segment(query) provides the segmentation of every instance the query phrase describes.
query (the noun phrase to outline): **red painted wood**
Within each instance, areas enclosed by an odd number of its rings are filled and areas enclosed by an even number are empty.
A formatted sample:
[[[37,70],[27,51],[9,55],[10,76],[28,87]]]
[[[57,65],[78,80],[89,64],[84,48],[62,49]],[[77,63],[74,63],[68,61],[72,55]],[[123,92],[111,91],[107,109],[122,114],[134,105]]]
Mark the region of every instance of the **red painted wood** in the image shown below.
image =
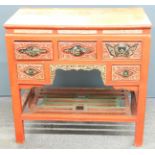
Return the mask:
[[[75,26],[69,25],[64,27],[63,25],[54,25],[54,20],[52,25],[44,25],[41,23],[38,25],[30,25],[15,24],[17,23],[11,24],[7,23],[5,24],[6,34],[6,42],[8,59],[10,76],[14,118],[16,137],[16,141],[20,143],[24,142],[24,131],[23,120],[51,120],[74,121],[78,121],[113,122],[136,122],[135,135],[135,145],[140,147],[143,143],[144,120],[146,101],[146,93],[148,73],[149,58],[150,44],[150,34],[151,26],[147,21],[145,25],[146,16],[144,17],[144,12],[136,10],[135,14],[139,15],[141,20],[144,20],[144,24],[139,24],[135,25],[136,20],[130,20],[130,22],[133,22],[133,25],[129,25],[125,23],[121,26],[119,26],[121,21],[113,19],[119,23],[115,25],[96,26],[84,24],[84,25]],[[84,66],[95,65],[106,65],[106,71],[105,75],[106,79],[105,84],[112,86],[116,89],[125,89],[134,91],[136,94],[136,102],[134,99],[133,102],[137,105],[132,107],[132,111],[134,111],[134,115],[130,116],[117,116],[107,115],[109,116],[102,115],[74,114],[61,114],[57,113],[43,114],[24,113],[23,110],[21,101],[20,90],[23,88],[31,88],[34,86],[40,86],[52,83],[51,77],[50,66],[51,64],[56,65],[58,64],[62,66],[67,64],[68,65],[80,65]],[[27,59],[22,60],[16,59],[15,52],[15,41],[28,42],[52,42],[52,59],[38,59],[34,57],[33,59]],[[58,43],[62,41],[65,42],[84,42],[88,41],[92,42],[96,42],[96,55],[95,59],[84,59],[76,58],[76,61],[71,59],[60,59],[60,56]],[[104,51],[104,42],[139,42],[141,45],[140,57],[139,55],[136,59],[103,59]],[[121,80],[115,81],[111,78],[113,73],[112,68],[113,65],[131,65],[129,66],[139,65],[140,67],[138,72],[140,72],[140,77],[135,80],[124,78],[127,80]],[[43,69],[44,75],[44,79],[40,80],[35,78],[32,75],[31,79],[19,79],[18,76],[17,64],[26,64],[43,64]],[[58,34],[57,30],[96,30],[96,34]],[[107,34],[103,33],[103,30],[116,30],[125,30],[133,33],[115,33]],[[137,34],[132,32],[131,30],[139,30],[143,33]],[[131,8],[131,13],[127,8],[127,15],[133,14],[133,10]],[[51,76],[54,77],[54,71]],[[112,9],[113,12],[118,10]],[[43,32],[39,30],[47,30]]]

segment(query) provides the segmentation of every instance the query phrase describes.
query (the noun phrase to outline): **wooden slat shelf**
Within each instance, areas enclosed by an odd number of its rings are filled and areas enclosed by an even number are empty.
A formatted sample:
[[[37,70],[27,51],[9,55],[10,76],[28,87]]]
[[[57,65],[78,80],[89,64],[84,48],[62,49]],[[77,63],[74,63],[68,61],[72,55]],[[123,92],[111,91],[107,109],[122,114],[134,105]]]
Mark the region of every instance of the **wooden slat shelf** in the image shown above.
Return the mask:
[[[110,88],[52,88],[48,86],[45,86],[40,88],[36,87],[32,88],[27,96],[29,97],[25,100],[25,101],[23,113],[23,116],[29,117],[28,115],[34,114],[38,115],[43,113],[46,117],[46,114],[57,115],[57,114],[62,115],[69,115],[73,116],[74,114],[80,116],[80,115],[84,117],[89,115],[93,117],[93,115],[110,116],[132,116],[131,109],[131,96],[130,91],[124,90],[117,90]]]

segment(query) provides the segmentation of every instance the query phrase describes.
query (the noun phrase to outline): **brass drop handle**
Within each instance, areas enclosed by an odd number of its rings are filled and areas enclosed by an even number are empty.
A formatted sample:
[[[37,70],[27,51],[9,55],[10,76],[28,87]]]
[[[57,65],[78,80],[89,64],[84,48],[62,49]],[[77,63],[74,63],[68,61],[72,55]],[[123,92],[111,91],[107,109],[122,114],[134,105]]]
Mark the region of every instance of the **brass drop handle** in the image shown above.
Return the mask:
[[[129,71],[128,70],[124,70],[122,74],[123,77],[129,77]]]
[[[40,55],[41,53],[45,53],[48,51],[46,49],[42,49],[36,46],[28,46],[27,48],[23,48],[18,50],[20,53],[27,54],[29,56],[34,57]]]
[[[69,53],[75,56],[80,56],[86,53],[90,52],[90,49],[83,47],[80,45],[76,45],[68,49],[64,49],[64,52]]]
[[[32,68],[27,68],[29,69],[24,70],[24,73],[30,76],[33,76],[37,74],[38,72],[38,71]]]
[[[118,44],[118,46],[116,46],[118,51],[119,52],[123,54],[124,54],[128,51],[129,47],[127,44]]]

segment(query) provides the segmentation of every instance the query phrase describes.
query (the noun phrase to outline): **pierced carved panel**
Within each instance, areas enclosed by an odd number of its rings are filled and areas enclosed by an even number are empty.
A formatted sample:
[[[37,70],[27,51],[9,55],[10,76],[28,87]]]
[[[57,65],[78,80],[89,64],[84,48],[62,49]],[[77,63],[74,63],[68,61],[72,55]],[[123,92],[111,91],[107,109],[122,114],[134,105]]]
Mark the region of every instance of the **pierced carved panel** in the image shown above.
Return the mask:
[[[120,80],[127,81],[139,81],[140,79],[140,65],[113,65],[112,68],[112,80],[115,81],[122,81]]]
[[[96,47],[96,42],[89,41],[85,42],[84,41],[82,42],[71,42],[63,41],[65,42],[60,42],[58,43],[59,53],[59,59],[64,60],[96,60],[97,56]]]
[[[141,42],[104,42],[103,45],[103,59],[140,59],[141,57],[142,50],[142,46]]]
[[[96,69],[94,70],[99,70],[101,74],[102,81],[103,81],[105,85],[106,81],[106,66],[104,65],[86,65],[72,64],[64,65],[66,64],[62,65],[59,65],[61,64],[53,65],[54,64],[50,65],[51,79],[53,83],[53,81],[55,76],[55,72],[57,69],[61,69],[66,71],[70,70],[74,70],[78,71],[81,70],[90,71]]]
[[[23,64],[17,64],[17,68],[18,78],[20,80],[44,80],[45,76],[44,78],[44,69],[43,64],[27,64],[21,63]]]
[[[28,59],[42,59],[46,60],[46,59],[48,60],[53,58],[53,54],[52,43],[50,42],[14,42],[15,54],[16,59],[20,60],[21,58],[21,60]]]

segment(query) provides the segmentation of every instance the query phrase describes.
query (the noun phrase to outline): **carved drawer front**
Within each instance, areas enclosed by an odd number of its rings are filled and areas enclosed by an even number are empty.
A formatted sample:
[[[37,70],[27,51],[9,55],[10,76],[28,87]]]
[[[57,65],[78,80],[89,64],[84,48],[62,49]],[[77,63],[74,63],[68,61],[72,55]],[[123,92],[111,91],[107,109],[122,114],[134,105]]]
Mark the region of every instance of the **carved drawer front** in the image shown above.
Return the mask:
[[[97,56],[96,47],[96,42],[90,41],[76,42],[62,41],[64,42],[60,42],[58,43],[59,55],[59,59],[62,60],[96,60]]]
[[[115,81],[123,81],[121,80],[126,81],[139,81],[140,79],[140,65],[113,65],[112,68],[112,80]]]
[[[14,41],[15,52],[15,56],[17,60],[33,59],[34,61],[34,59],[38,60],[36,59],[42,60],[40,59],[48,60],[53,58],[53,55],[52,42],[48,41],[49,42],[35,42],[27,41],[29,42],[23,41],[21,42],[17,41],[15,43]]]
[[[103,59],[139,59],[141,58],[142,48],[142,43],[140,42],[103,42]]]
[[[44,74],[44,68],[43,64],[32,64],[20,63],[22,64],[17,64],[17,72],[18,80],[43,80],[45,79]]]

